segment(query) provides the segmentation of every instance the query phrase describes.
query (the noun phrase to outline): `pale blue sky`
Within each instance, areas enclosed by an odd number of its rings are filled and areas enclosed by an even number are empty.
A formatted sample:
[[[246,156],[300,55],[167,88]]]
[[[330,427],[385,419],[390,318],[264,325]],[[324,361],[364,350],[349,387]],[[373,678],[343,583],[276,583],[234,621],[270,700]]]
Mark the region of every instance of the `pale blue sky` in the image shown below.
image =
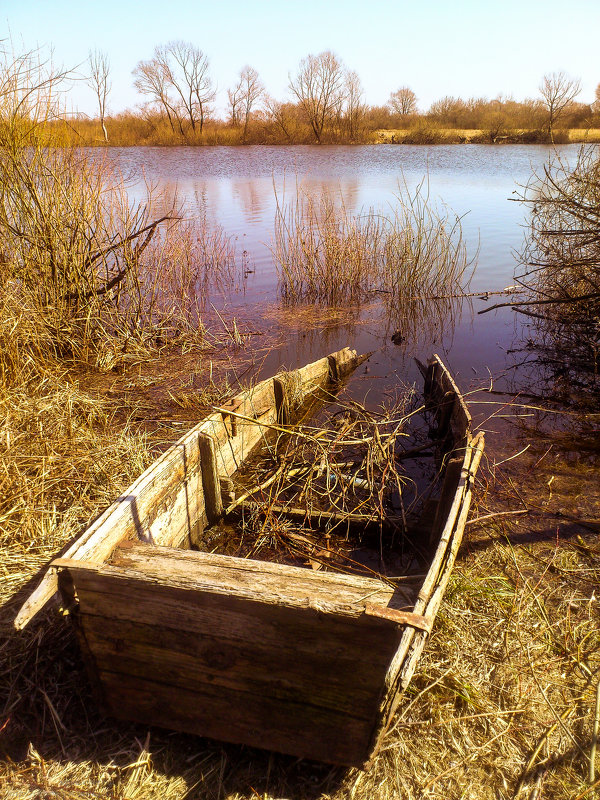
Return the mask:
[[[542,74],[560,69],[582,80],[581,100],[591,102],[600,79],[600,0],[445,0],[301,0],[78,0],[0,0],[0,36],[5,39],[10,34],[18,47],[53,46],[56,62],[68,68],[84,62],[90,49],[107,50],[111,61],[113,89],[108,103],[112,112],[137,105],[141,100],[133,88],[131,72],[139,60],[151,57],[154,46],[177,38],[194,43],[208,55],[221,109],[226,106],[226,91],[234,82],[241,67],[248,63],[257,69],[268,91],[279,99],[286,99],[288,77],[303,56],[330,48],[361,77],[367,102],[380,105],[402,84],[415,90],[422,110],[444,95],[493,97],[502,92],[518,99],[536,96]],[[81,85],[72,92],[72,103],[82,111],[94,113],[94,99],[90,90]]]

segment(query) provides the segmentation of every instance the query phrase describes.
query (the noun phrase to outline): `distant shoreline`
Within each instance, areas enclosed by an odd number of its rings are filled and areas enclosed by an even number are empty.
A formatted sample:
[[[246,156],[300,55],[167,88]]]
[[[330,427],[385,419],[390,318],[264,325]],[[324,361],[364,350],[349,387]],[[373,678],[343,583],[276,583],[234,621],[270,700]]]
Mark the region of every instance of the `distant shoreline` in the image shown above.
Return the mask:
[[[505,131],[496,135],[481,129],[430,128],[423,126],[422,128],[398,129],[381,129],[374,132],[377,139],[375,144],[551,144],[551,142],[540,140],[540,131],[532,129],[518,129]],[[554,144],[580,143],[600,144],[600,128],[580,129],[556,129],[554,136]]]
[[[387,144],[410,145],[458,145],[462,144],[503,145],[511,144],[534,145],[600,144],[600,128],[580,129],[559,129],[555,131],[552,142],[537,129],[521,129],[506,131],[493,137],[490,132],[480,129],[465,129],[443,128],[425,126],[406,129],[377,129],[360,141],[325,141],[321,143],[302,141],[281,141],[257,138],[244,143],[236,141],[225,140],[211,132],[204,137],[193,141],[170,138],[166,139],[150,140],[146,139],[125,141],[117,135],[107,143],[102,138],[80,137],[79,145],[86,147],[223,147],[241,148],[253,146],[297,147],[308,146],[363,146]]]

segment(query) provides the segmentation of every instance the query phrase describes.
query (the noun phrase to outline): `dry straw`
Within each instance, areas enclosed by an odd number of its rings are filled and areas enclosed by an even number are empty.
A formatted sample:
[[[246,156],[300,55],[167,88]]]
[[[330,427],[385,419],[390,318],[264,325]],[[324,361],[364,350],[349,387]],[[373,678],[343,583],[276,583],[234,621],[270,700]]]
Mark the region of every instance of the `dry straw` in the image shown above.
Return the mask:
[[[354,216],[348,211],[342,197],[337,198],[325,189],[317,196],[296,183],[295,196],[287,200],[284,186],[283,197],[276,196],[276,213],[273,252],[278,272],[282,297],[288,302],[307,300],[335,304],[361,300],[378,292],[388,295],[397,303],[422,298],[437,299],[462,293],[467,289],[473,262],[468,259],[463,239],[460,219],[438,211],[430,201],[425,180],[412,193],[405,185],[396,198],[396,203],[387,214],[371,209]]]

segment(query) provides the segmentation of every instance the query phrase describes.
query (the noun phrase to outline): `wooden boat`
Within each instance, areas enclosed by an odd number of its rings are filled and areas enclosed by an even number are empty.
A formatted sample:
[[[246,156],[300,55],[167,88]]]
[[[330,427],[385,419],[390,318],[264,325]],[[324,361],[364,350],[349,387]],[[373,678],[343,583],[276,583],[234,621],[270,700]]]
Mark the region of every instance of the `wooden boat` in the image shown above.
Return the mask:
[[[280,374],[243,392],[192,429],[150,467],[52,565],[14,622],[21,629],[59,589],[63,606],[70,611],[96,698],[108,715],[337,764],[364,766],[375,754],[399,700],[412,675],[439,608],[461,540],[470,502],[473,479],[483,451],[483,435],[471,437],[471,419],[461,395],[440,359],[434,356],[425,372],[425,386],[445,460],[445,473],[437,499],[428,503],[429,515],[419,531],[434,552],[425,576],[396,588],[376,578],[319,571],[186,549],[202,529],[220,518],[231,478],[273,425],[289,421],[295,409],[321,388],[332,390],[359,363],[355,352],[347,348],[293,372]]]

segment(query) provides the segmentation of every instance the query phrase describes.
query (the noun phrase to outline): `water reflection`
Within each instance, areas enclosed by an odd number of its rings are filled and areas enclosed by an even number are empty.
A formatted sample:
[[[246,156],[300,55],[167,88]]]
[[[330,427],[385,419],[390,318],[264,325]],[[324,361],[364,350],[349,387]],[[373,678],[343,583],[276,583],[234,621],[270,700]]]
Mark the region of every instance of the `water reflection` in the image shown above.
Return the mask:
[[[264,187],[258,183],[248,180],[232,180],[232,197],[241,204],[246,222],[252,224],[260,221],[268,206],[268,202],[264,192]]]
[[[447,350],[452,349],[456,327],[460,325],[463,315],[472,318],[472,305],[470,298],[452,297],[431,299],[415,298],[401,302],[391,296],[385,299],[382,326],[387,347],[400,347],[405,350],[414,346],[415,342],[427,343],[432,347],[443,343]]]
[[[431,199],[447,204],[462,220],[465,242],[470,255],[480,246],[478,265],[471,286],[476,291],[494,291],[511,283],[514,269],[513,251],[520,249],[525,209],[510,200],[518,184],[526,183],[534,167],[542,167],[550,152],[546,147],[512,145],[502,146],[380,146],[200,148],[124,148],[105,151],[123,173],[136,177],[129,190],[132,199],[142,199],[147,181],[164,190],[163,208],[175,199],[185,202],[189,216],[205,216],[222,226],[224,232],[237,242],[236,267],[241,270],[243,259],[253,270],[237,291],[228,291],[221,297],[221,308],[250,326],[270,328],[281,340],[272,360],[292,366],[348,344],[363,350],[379,350],[369,369],[382,377],[406,370],[412,375],[412,354],[425,360],[435,348],[447,361],[464,385],[504,369],[513,336],[522,324],[508,308],[479,317],[471,314],[483,307],[485,301],[474,299],[472,308],[461,301],[428,303],[427,308],[412,303],[386,308],[386,298],[379,299],[377,313],[372,308],[346,309],[349,317],[320,327],[320,312],[313,309],[295,323],[273,319],[269,310],[278,305],[277,279],[269,246],[272,242],[275,213],[274,187],[295,184],[295,176],[318,191],[338,192],[349,210],[356,214],[361,208],[383,208],[394,201],[400,179],[411,190],[428,174]],[[390,336],[398,330],[404,338],[400,345],[393,344]]]

